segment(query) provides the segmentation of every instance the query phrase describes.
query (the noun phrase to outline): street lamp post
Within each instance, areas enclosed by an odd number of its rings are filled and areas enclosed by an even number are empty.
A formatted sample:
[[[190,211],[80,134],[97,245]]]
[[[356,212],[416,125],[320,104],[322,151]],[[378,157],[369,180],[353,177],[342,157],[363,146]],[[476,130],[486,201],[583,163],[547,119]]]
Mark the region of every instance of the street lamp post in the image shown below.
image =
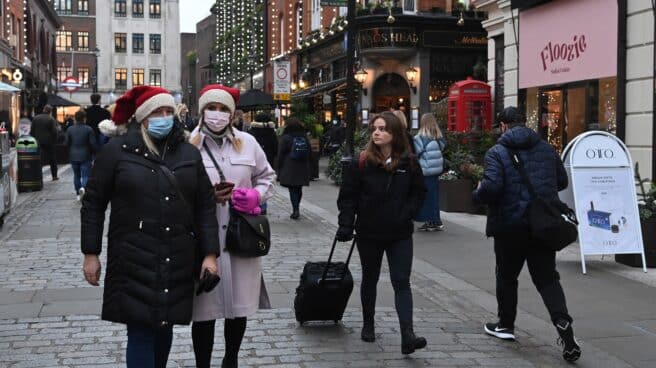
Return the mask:
[[[355,73],[355,33],[357,29],[355,26],[355,0],[348,0],[347,9],[347,50],[346,67],[347,71],[346,76],[346,104],[347,102],[346,117],[347,129],[346,133],[344,150],[341,162],[345,173],[347,168],[353,160],[354,152],[354,138],[356,122],[356,109],[357,99],[355,93],[356,86]]]
[[[95,61],[95,67],[93,83],[93,93],[97,93],[98,91],[98,58],[100,53],[100,49],[96,46],[93,50],[93,53]]]
[[[248,62],[250,77],[250,89],[253,90],[254,85],[253,80],[254,70],[254,66],[255,58],[254,51],[251,47],[250,52],[248,58]]]

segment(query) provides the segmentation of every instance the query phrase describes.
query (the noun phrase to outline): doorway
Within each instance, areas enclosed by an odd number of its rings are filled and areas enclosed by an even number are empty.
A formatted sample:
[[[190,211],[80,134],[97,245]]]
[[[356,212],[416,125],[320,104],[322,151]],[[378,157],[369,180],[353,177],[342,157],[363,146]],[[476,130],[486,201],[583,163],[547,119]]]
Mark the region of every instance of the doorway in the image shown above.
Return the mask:
[[[392,109],[398,109],[404,111],[408,115],[410,104],[410,89],[405,79],[399,75],[394,73],[388,73],[380,76],[374,83],[372,90],[372,101],[373,111],[378,113]]]

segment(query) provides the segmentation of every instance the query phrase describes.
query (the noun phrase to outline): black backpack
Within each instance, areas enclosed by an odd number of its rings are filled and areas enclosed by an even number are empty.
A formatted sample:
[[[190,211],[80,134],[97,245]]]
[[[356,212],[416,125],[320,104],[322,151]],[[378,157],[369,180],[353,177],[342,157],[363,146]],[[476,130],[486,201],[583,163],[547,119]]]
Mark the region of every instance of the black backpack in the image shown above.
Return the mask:
[[[507,148],[514,167],[519,173],[522,181],[530,193],[531,199],[523,217],[528,219],[531,236],[540,243],[541,246],[553,251],[559,251],[577,240],[578,234],[577,226],[578,224],[574,211],[557,198],[550,200],[545,199],[537,195],[524,168],[523,163],[517,151]]]

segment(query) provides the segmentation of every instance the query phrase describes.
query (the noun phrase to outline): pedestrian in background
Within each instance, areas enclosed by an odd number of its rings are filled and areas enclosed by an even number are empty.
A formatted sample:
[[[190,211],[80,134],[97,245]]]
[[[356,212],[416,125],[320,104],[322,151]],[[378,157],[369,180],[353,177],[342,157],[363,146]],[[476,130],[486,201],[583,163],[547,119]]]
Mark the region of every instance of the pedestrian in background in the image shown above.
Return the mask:
[[[177,105],[176,110],[176,114],[175,116],[178,123],[182,125],[182,126],[186,131],[190,132],[194,129],[196,125],[189,113],[187,105],[182,103]]]
[[[256,115],[255,120],[250,125],[248,132],[249,134],[253,135],[265,153],[268,162],[271,167],[274,167],[274,163],[278,150],[278,137],[274,129],[275,125],[270,114],[262,112]],[[262,214],[267,214],[267,204],[265,202],[261,204]]]
[[[111,201],[107,266],[103,298],[102,319],[127,324],[127,346],[126,359],[128,368],[165,367],[171,346],[173,324],[190,324],[195,280],[205,273],[218,274],[217,258],[219,254],[218,227],[215,214],[214,191],[205,171],[202,158],[197,149],[185,141],[182,129],[173,123],[174,98],[167,90],[158,87],[140,86],[127,91],[117,102],[113,117],[115,124],[123,127],[133,115],[137,123],[131,125],[126,134],[114,137],[97,155],[83,200],[81,212],[83,268],[85,278],[91,285],[99,286],[100,264],[98,256],[101,252],[105,212]]]
[[[280,142],[278,161],[278,172],[280,184],[288,189],[292,206],[292,213],[289,218],[296,220],[301,216],[299,210],[302,197],[302,186],[309,186],[310,178],[310,143],[306,135],[306,132],[301,122],[295,118],[291,118],[287,120]]]
[[[236,110],[234,113],[233,121],[233,125],[237,130],[242,131],[246,131],[247,129],[244,124],[244,112],[241,110]]]
[[[443,152],[446,144],[436,119],[432,113],[426,113],[421,116],[420,128],[414,139],[414,146],[418,161],[421,167],[427,192],[426,198],[415,220],[425,222],[419,229],[421,231],[440,231],[445,229],[440,217],[439,202],[439,175],[443,172],[444,162]]]
[[[233,127],[231,123],[240,94],[239,90],[215,84],[206,86],[201,92],[199,99],[200,123],[190,135],[190,142],[200,150],[208,174],[215,187],[215,200],[212,204],[220,226],[219,235],[220,244],[225,247],[227,229],[230,219],[230,204],[237,211],[249,214],[260,214],[259,205],[272,196],[275,173],[267,161],[266,155],[254,137]],[[220,257],[221,281],[214,291],[196,297],[194,304],[192,338],[197,367],[202,368],[210,367],[214,341],[216,319],[224,319],[225,354],[221,367],[226,368],[237,367],[239,351],[247,325],[247,318],[259,310],[271,308],[262,273],[262,263],[260,258],[247,258],[234,255],[225,250]]]
[[[45,105],[42,113],[35,116],[32,122],[31,134],[38,142],[41,155],[41,164],[42,166],[49,162],[52,179],[54,181],[58,180],[58,168],[55,151],[59,129],[57,121],[52,116],[52,106],[48,105]]]
[[[96,137],[92,128],[86,125],[86,111],[80,110],[75,113],[75,118],[74,125],[67,129],[66,134],[66,143],[69,149],[69,159],[74,175],[74,186],[78,202],[84,196],[91,168],[93,153],[95,152],[97,144]]]
[[[358,250],[362,267],[361,299],[363,315],[362,341],[375,342],[374,320],[377,288],[384,253],[386,254],[395,298],[395,305],[400,324],[403,354],[409,354],[426,346],[426,338],[415,336],[413,326],[413,302],[410,282],[413,254],[413,219],[426,196],[421,170],[415,158],[409,154],[409,147],[402,122],[392,112],[384,112],[372,119],[370,140],[359,159],[344,176],[337,202],[339,210],[337,240],[346,241],[351,240],[355,229]]]
[[[405,111],[399,110],[397,109],[392,111],[393,113],[399,120],[402,124],[404,128],[404,132],[405,136],[408,141],[409,151],[410,153],[415,154],[414,138],[413,137],[409,130],[408,125],[407,118],[404,112]]]
[[[556,267],[556,252],[542,245],[531,236],[525,212],[529,204],[531,196],[518,171],[514,166],[511,158],[515,151],[522,162],[529,180],[537,195],[546,200],[558,199],[558,192],[568,187],[568,178],[559,154],[533,130],[525,126],[525,118],[516,107],[508,107],[500,113],[500,126],[502,134],[496,145],[489,149],[485,156],[484,177],[473,194],[474,201],[490,206],[485,235],[494,237],[494,247],[496,258],[496,292],[498,304],[498,322],[485,324],[484,332],[501,339],[515,340],[514,325],[516,317],[518,277],[526,261],[532,279],[546,306],[558,333],[563,347],[563,358],[569,362],[576,361],[582,353],[574,337],[572,318],[568,313],[565,296]]]
[[[100,94],[93,93],[90,97],[90,101],[93,104],[86,109],[87,119],[87,125],[93,129],[96,139],[99,148],[107,142],[107,137],[102,134],[99,128],[99,125],[102,121],[111,119],[111,113],[100,105],[101,98]]]

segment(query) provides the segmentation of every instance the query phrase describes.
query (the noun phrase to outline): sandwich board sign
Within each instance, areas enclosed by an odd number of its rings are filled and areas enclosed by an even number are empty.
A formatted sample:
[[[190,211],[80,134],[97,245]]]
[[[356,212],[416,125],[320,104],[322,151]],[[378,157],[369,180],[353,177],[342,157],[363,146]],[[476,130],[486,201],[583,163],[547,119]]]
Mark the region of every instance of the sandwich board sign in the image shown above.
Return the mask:
[[[570,184],[566,190],[560,193],[561,199],[575,210],[579,223],[578,228],[582,270],[586,274],[585,255],[635,254],[642,254],[643,271],[647,273],[632,161],[629,151],[622,141],[612,134],[601,131],[590,131],[577,136],[563,151],[562,157]]]

